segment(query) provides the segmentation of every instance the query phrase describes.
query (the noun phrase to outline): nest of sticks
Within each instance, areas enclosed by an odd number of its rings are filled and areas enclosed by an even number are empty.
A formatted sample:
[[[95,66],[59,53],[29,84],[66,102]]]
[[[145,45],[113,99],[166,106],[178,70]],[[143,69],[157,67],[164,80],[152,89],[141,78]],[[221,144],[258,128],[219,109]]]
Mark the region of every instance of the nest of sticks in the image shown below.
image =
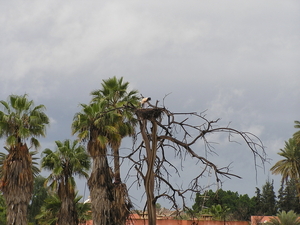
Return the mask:
[[[137,109],[136,112],[137,116],[142,119],[150,120],[154,119],[161,118],[162,114],[164,110],[165,109],[156,107],[154,108],[147,108]]]

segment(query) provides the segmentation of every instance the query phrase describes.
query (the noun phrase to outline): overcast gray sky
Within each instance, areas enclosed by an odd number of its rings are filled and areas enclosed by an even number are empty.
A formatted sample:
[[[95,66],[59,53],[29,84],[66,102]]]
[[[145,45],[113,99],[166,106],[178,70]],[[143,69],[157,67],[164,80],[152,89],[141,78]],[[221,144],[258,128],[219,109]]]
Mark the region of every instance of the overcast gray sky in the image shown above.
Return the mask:
[[[45,104],[51,121],[47,137],[41,140],[42,148],[54,148],[54,140],[63,140],[70,137],[70,127],[74,114],[80,110],[78,103],[87,103],[90,99],[89,92],[99,88],[102,80],[113,76],[122,77],[130,83],[130,87],[139,90],[144,96],[151,96],[153,100],[162,101],[165,95],[171,93],[165,100],[166,107],[172,111],[206,111],[210,119],[222,118],[221,123],[226,125],[230,122],[233,127],[245,131],[250,131],[259,136],[265,145],[268,156],[272,160],[265,170],[259,170],[257,184],[251,154],[245,146],[241,146],[234,151],[225,145],[216,162],[222,164],[233,162],[231,170],[244,178],[242,180],[236,179],[226,180],[222,189],[235,191],[253,196],[256,186],[261,187],[268,178],[274,179],[276,192],[279,188],[280,176],[272,176],[268,170],[279,158],[276,153],[284,146],[284,142],[295,132],[293,120],[300,120],[300,73],[300,2],[296,0],[259,0],[245,1],[235,0],[185,1],[171,0],[159,1],[155,0],[149,1],[126,0],[120,1],[78,1],[39,0],[27,1],[0,1],[0,77],[0,98],[4,100],[11,94],[26,94],[38,104]],[[84,184],[79,185],[81,192]]]

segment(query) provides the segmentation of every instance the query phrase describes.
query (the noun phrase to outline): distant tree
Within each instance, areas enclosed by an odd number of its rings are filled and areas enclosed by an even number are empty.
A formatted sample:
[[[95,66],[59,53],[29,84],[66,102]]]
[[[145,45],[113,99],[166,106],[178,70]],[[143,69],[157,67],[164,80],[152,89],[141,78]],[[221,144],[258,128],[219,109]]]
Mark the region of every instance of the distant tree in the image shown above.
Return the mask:
[[[287,211],[292,210],[297,213],[300,213],[300,207],[299,198],[297,197],[297,193],[295,181],[292,179],[293,180],[289,180],[285,185],[283,183],[281,186],[278,192],[278,198],[277,205],[279,210],[282,211]]]
[[[38,224],[38,222],[35,218],[40,212],[41,207],[44,203],[44,200],[47,198],[48,194],[47,190],[44,185],[46,178],[45,178],[41,176],[37,176],[34,180],[33,194],[31,200],[28,210],[28,221],[36,225]]]
[[[216,194],[213,190],[209,189],[211,190],[206,190],[203,194],[197,193],[196,192],[195,202],[192,207],[194,213],[202,212],[201,211],[206,208],[210,208],[213,205],[220,204],[220,202],[219,202]]]
[[[56,192],[61,202],[60,210],[58,216],[57,225],[77,225],[78,221],[78,217],[77,212],[75,207],[76,203],[74,202],[75,196],[75,188],[76,186],[74,176],[77,175],[80,177],[88,178],[88,171],[90,168],[90,160],[87,154],[83,145],[79,145],[78,141],[71,141],[67,139],[63,142],[59,141],[56,141],[56,149],[53,151],[47,148],[43,152],[42,156],[41,167],[47,170],[52,172],[47,179],[47,182],[50,182],[50,188]]]
[[[225,205],[226,206],[221,206],[219,203],[218,205],[214,205],[210,208],[210,212],[213,214],[213,218],[216,220],[226,221],[224,220],[226,220],[226,216],[229,214],[230,210],[230,208]]]
[[[26,94],[21,96],[15,95],[10,95],[7,101],[0,101],[0,104],[3,110],[0,113],[0,138],[5,138],[6,143],[5,147],[9,154],[5,158],[1,167],[0,188],[3,193],[7,207],[7,223],[10,224],[27,225],[27,212],[33,189],[34,173],[32,169],[33,161],[32,154],[28,151],[33,146],[36,150],[39,146],[39,142],[37,138],[45,136],[46,132],[46,127],[49,123],[49,119],[44,112],[46,106],[42,105],[34,106],[34,102],[28,99]],[[27,144],[29,140],[29,147]]]
[[[299,215],[298,215],[293,211],[291,210],[286,213],[286,211],[284,211],[277,213],[277,217],[275,217],[271,218],[269,222],[267,222],[267,225],[300,225],[300,222]]]
[[[161,204],[160,203],[156,203],[156,209],[159,211],[161,208]]]
[[[233,220],[244,221],[250,221],[252,215],[255,215],[254,212],[255,203],[251,197],[251,200],[247,194],[243,195],[239,195],[239,198],[235,205],[235,206],[234,210],[230,211],[232,212],[232,218]]]
[[[38,220],[38,224],[43,225],[56,225],[59,216],[59,212],[61,207],[61,201],[58,195],[52,192],[48,196],[44,201],[44,203],[41,208],[40,211],[40,213],[34,218]]]
[[[260,188],[256,187],[256,192],[255,190],[256,196],[253,197],[252,200],[254,203],[254,214],[252,215],[263,215],[262,207],[263,202]]]
[[[254,207],[254,201],[250,199],[248,195],[239,195],[238,192],[226,191],[220,189],[215,192],[211,190],[207,191],[201,195],[198,193],[196,194],[195,203],[192,207],[194,213],[203,212],[203,209],[211,208],[212,206],[219,205],[230,209],[227,215],[228,219],[230,217],[231,220],[250,220],[250,216],[253,215]]]
[[[285,146],[284,149],[280,149],[280,152],[277,154],[281,156],[285,159],[280,160],[273,165],[270,170],[271,170],[273,174],[280,174],[282,177],[282,183],[286,183],[289,179],[294,179],[296,183],[296,186],[299,199],[300,199],[300,150],[300,146],[294,138],[290,138],[289,140],[285,142]]]
[[[271,181],[267,180],[265,184],[262,188],[262,193],[261,197],[262,201],[262,207],[261,209],[264,215],[273,216],[271,215],[276,215],[277,211],[276,204],[276,194],[275,196],[273,181]]]

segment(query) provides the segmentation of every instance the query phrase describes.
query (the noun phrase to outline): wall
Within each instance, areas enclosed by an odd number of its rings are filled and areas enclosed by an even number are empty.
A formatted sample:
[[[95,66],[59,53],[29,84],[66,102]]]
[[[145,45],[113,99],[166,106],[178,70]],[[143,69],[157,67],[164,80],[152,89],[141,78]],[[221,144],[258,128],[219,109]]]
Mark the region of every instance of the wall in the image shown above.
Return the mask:
[[[157,225],[244,225],[249,225],[250,223],[246,221],[225,221],[225,224],[224,223],[224,221],[211,221],[185,220],[180,220],[164,219],[160,219],[158,220],[157,221]],[[147,220],[139,219],[135,219],[133,220],[129,221],[128,220],[127,225],[148,225],[148,221]],[[92,221],[89,221],[85,224],[88,225],[92,225]]]
[[[224,221],[207,221],[189,220],[180,220],[164,219],[160,219],[155,223],[158,225],[224,225]],[[132,221],[128,221],[127,225],[148,225],[148,221],[142,220],[140,219],[136,220],[138,219]],[[249,225],[249,222],[245,221],[225,221],[225,225]]]

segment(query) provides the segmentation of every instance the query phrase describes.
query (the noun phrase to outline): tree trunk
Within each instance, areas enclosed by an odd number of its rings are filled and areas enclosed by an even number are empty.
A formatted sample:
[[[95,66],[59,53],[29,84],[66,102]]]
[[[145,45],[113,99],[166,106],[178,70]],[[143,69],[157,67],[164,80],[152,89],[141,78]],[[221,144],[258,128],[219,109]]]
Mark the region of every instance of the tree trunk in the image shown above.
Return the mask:
[[[156,225],[156,202],[154,194],[155,179],[155,175],[154,168],[156,156],[157,148],[157,125],[155,121],[151,121],[152,125],[152,135],[151,139],[152,141],[152,145],[150,144],[150,140],[147,135],[146,132],[146,126],[147,120],[143,120],[141,126],[141,131],[145,145],[146,149],[147,159],[147,170],[146,175],[144,178],[144,183],[147,200],[148,222],[149,225]]]
[[[130,209],[132,206],[127,189],[126,184],[122,183],[120,173],[120,164],[119,149],[120,143],[118,143],[112,146],[114,153],[114,186],[113,193],[114,197],[113,206],[113,211],[114,223],[120,225],[125,225],[130,213]]]
[[[107,159],[105,155],[99,155],[93,158],[93,163],[92,172],[90,177],[88,181],[88,185],[90,190],[90,194],[92,210],[93,225],[115,225],[112,215],[112,211],[113,193],[113,189],[112,178],[110,173],[110,169],[108,165]]]
[[[33,188],[32,158],[29,152],[26,144],[19,143],[18,145],[11,148],[9,153],[6,159],[3,164],[3,176],[1,180],[1,189],[3,193],[5,200],[7,208],[7,224],[12,225],[27,225],[27,211],[30,199],[32,194]]]
[[[78,223],[78,217],[74,201],[75,195],[73,187],[69,187],[70,184],[68,182],[68,177],[66,177],[63,183],[59,184],[58,194],[61,201],[61,207],[60,207],[58,219],[57,224],[60,225],[77,225]]]
[[[113,147],[114,157],[114,183],[117,184],[121,183],[120,168],[120,164],[119,149],[118,145],[114,145]]]

